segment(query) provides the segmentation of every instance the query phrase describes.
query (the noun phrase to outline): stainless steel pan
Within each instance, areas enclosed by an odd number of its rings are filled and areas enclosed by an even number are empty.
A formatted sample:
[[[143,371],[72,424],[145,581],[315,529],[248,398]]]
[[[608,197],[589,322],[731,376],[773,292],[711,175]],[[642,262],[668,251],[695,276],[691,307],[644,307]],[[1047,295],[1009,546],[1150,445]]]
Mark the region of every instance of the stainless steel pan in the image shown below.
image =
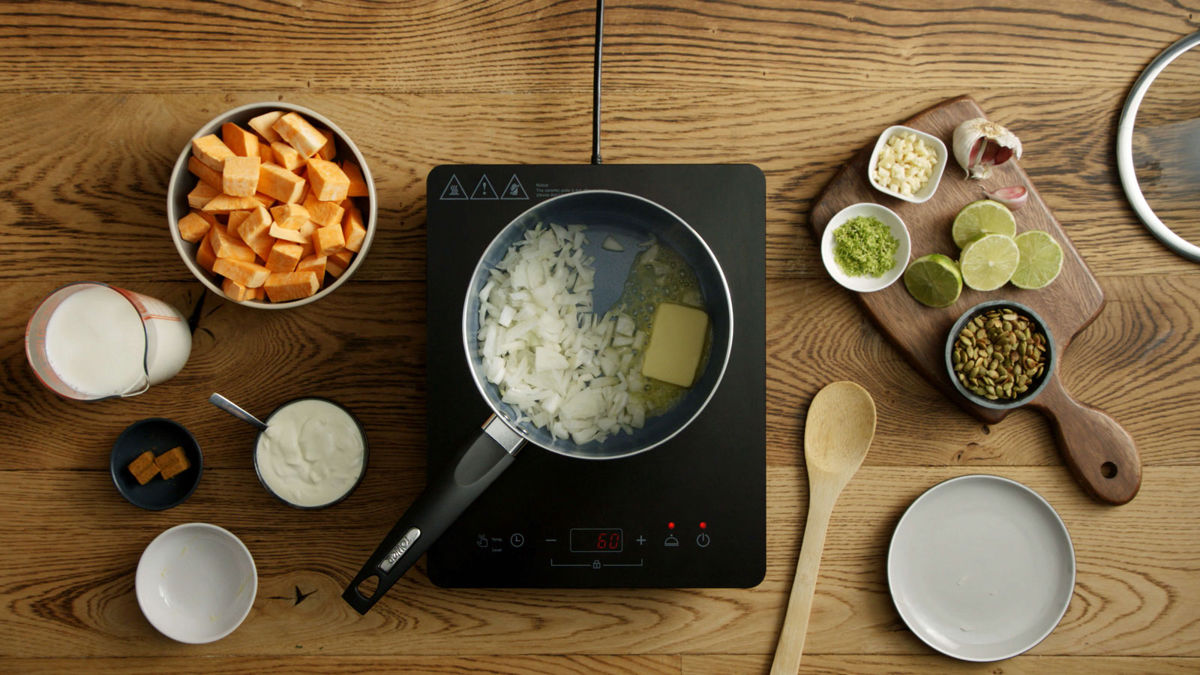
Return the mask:
[[[443,470],[432,477],[424,491],[387,535],[342,595],[358,611],[365,614],[451,524],[509,465],[526,442],[565,456],[593,460],[615,459],[645,452],[671,439],[700,414],[715,392],[724,374],[732,344],[733,314],[730,290],[718,262],[702,238],[682,219],[664,207],[642,197],[620,192],[595,190],[570,193],[541,202],[514,219],[491,242],[478,262],[466,292],[463,310],[463,348],[475,384],[494,412],[478,432]],[[479,292],[488,279],[489,271],[503,258],[509,247],[538,223],[587,226],[588,247],[584,251],[596,260],[594,306],[598,314],[608,310],[620,295],[638,249],[636,245],[653,237],[680,254],[696,275],[711,324],[711,348],[704,369],[682,400],[662,415],[648,418],[644,426],[631,434],[617,433],[600,442],[579,443],[555,438],[546,430],[521,419],[516,410],[502,401],[497,387],[486,380],[477,341],[479,325]],[[601,252],[600,246],[608,235],[625,244],[623,253]]]

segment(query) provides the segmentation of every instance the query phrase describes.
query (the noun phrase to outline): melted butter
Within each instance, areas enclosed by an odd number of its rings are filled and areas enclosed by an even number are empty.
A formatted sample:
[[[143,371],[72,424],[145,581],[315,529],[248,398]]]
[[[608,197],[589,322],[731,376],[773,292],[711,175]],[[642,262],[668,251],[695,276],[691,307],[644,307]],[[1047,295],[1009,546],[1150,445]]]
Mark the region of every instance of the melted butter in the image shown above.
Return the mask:
[[[705,309],[698,279],[694,271],[676,251],[661,243],[639,254],[634,263],[615,308],[633,318],[638,330],[650,335],[656,308],[662,303],[669,302]],[[646,406],[646,417],[661,415],[681,400],[688,388],[646,377],[642,392],[629,392]],[[698,372],[704,372],[711,349],[711,322],[705,341]],[[637,350],[634,371],[640,373],[644,350]]]

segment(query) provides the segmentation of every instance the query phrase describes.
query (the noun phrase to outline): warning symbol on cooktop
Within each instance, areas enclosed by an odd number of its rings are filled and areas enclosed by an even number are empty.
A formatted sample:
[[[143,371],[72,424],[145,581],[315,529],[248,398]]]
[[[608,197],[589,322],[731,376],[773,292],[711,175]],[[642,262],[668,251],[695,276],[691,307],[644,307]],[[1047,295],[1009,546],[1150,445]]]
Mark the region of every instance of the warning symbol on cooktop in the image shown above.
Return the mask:
[[[470,197],[473,200],[495,200],[499,198],[496,191],[485,173],[480,179]]]
[[[501,199],[506,200],[525,200],[529,199],[527,194],[516,174],[513,174],[502,193],[501,194]]]
[[[468,197],[466,192],[456,175],[452,175],[450,180],[445,187],[439,199],[446,200],[466,200]]]

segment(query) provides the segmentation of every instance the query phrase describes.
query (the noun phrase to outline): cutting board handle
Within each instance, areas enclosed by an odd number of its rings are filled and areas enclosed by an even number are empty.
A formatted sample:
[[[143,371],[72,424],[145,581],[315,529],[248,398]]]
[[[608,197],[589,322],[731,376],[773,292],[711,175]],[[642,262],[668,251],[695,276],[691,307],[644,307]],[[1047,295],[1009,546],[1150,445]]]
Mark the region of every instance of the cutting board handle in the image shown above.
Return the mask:
[[[1094,498],[1115,505],[1127,503],[1138,493],[1141,481],[1141,462],[1132,437],[1113,419],[1101,411],[1076,401],[1065,389],[1057,374],[1049,379],[1045,389],[1030,406],[1040,409],[1052,423],[1060,450],[1068,466],[1078,481]]]

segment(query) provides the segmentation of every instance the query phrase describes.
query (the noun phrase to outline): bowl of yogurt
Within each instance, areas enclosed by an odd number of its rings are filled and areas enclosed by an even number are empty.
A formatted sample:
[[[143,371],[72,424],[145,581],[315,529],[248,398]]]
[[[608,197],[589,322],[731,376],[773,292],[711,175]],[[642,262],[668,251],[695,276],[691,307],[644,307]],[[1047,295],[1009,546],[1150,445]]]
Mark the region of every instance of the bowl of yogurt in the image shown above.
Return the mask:
[[[366,470],[368,451],[365,430],[349,410],[334,401],[318,397],[305,397],[284,403],[265,420],[267,428],[258,434],[254,456],[254,466],[260,482],[268,492],[284,503],[299,509],[320,509],[330,507],[346,498],[359,484]]]

